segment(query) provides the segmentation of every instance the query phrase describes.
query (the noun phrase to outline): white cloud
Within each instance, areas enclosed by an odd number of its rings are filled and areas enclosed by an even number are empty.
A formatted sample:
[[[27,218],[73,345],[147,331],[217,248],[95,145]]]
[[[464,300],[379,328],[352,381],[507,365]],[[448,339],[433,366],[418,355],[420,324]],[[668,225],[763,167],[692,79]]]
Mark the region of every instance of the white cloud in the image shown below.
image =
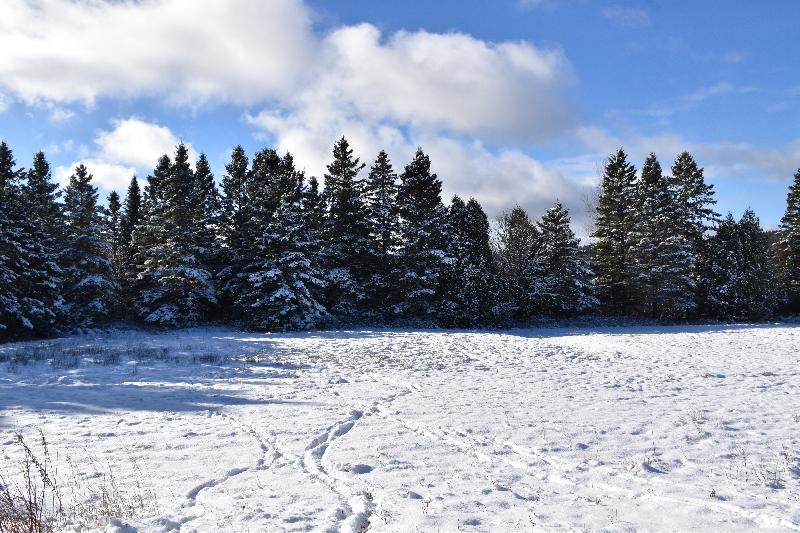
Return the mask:
[[[98,150],[98,156],[105,160],[142,169],[152,169],[161,155],[166,154],[172,155],[177,144],[182,141],[168,128],[132,117],[127,119],[112,121],[113,128],[109,131],[100,131],[95,140]],[[185,142],[189,149],[190,159],[194,162],[196,155],[190,143]]]
[[[59,107],[54,107],[51,112],[49,117],[50,123],[60,123],[65,122],[69,120],[75,116],[75,113],[73,111]]]
[[[70,176],[77,165],[83,163],[94,177],[95,184],[104,191],[116,190],[121,193],[126,189],[133,175],[146,176],[156,164],[158,158],[165,153],[172,156],[180,139],[167,127],[147,122],[133,117],[126,119],[113,121],[111,131],[99,131],[94,140],[96,148],[92,150],[84,146],[79,148],[79,156],[70,166],[58,166],[55,172],[56,179],[63,185],[67,184]],[[196,153],[192,147],[191,143],[185,142],[189,150],[190,161],[196,161]],[[71,140],[64,143],[63,149],[70,152],[75,146]]]
[[[163,95],[176,102],[196,104],[211,100],[251,103],[286,93],[294,86],[313,53],[314,42],[310,35],[310,12],[299,0],[273,0],[269,2],[254,2],[247,0],[144,0],[136,2],[108,2],[93,0],[37,0],[4,0],[0,6],[0,86],[29,103],[40,100],[64,102],[80,101],[91,104],[99,97]]]

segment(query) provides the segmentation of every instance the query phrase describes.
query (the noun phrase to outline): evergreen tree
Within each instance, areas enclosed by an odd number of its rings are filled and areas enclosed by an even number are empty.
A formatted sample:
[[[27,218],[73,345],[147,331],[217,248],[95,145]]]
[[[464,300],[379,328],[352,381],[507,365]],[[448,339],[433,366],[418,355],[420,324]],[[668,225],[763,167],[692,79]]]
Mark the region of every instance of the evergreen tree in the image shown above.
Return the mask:
[[[194,180],[192,195],[193,218],[192,223],[192,242],[194,251],[201,265],[214,276],[220,268],[220,247],[219,237],[221,229],[222,202],[211,169],[205,154],[201,153],[195,165]]]
[[[527,314],[528,301],[526,288],[527,284],[526,272],[529,260],[539,239],[537,227],[530,219],[526,212],[518,205],[514,208],[501,214],[497,220],[497,230],[493,244],[493,258],[502,286],[503,299],[506,305],[510,307],[509,311],[518,320],[524,318]]]
[[[15,168],[16,163],[11,150],[5,142],[0,142],[0,220],[0,340],[5,340],[48,335],[54,330],[60,305],[56,295],[60,288],[52,273],[55,267],[51,251],[44,246],[42,239],[44,233],[38,223],[31,215],[31,206],[22,181],[25,171]]]
[[[97,190],[91,183],[92,177],[82,163],[75,170],[65,191],[64,211],[66,223],[64,232],[66,245],[60,259],[64,278],[64,293],[69,319],[72,324],[83,326],[95,325],[109,318],[118,288],[114,274],[111,245],[108,241],[103,220],[103,208],[97,204],[98,195]],[[119,210],[118,196],[116,203],[117,214]]]
[[[250,204],[246,192],[249,170],[249,161],[243,148],[239,145],[232,150],[230,162],[226,166],[226,173],[222,181],[223,196],[222,201],[222,219],[221,228],[222,246],[221,253],[222,267],[217,276],[220,289],[221,311],[226,318],[230,320],[235,318],[236,281],[247,259],[245,252],[245,244],[248,240],[247,232]]]
[[[143,284],[139,296],[139,315],[147,323],[165,326],[182,326],[195,324],[205,319],[216,302],[216,293],[211,275],[200,262],[194,250],[193,241],[194,231],[192,201],[194,174],[189,165],[187,148],[182,142],[176,149],[175,159],[168,169],[163,168],[169,160],[162,157],[150,183],[153,196],[148,230],[154,239],[154,246],[144,249],[144,270],[138,275]]]
[[[794,175],[794,180],[788,191],[786,210],[781,220],[779,230],[779,239],[776,245],[780,274],[787,291],[788,310],[795,313],[800,312],[800,168]]]
[[[634,276],[632,250],[635,221],[636,173],[634,166],[628,162],[626,153],[621,148],[611,155],[606,163],[597,204],[595,230],[592,235],[596,240],[593,249],[593,269],[601,305],[609,314],[628,314],[631,308],[631,291]]]
[[[407,165],[400,177],[400,183],[397,196],[401,241],[399,252],[400,268],[398,283],[401,299],[396,309],[402,317],[417,319],[434,319],[438,308],[438,292],[441,272],[448,259],[445,250],[445,239],[447,211],[441,200],[441,182],[436,175],[430,171],[430,158],[419,148],[412,161]]]
[[[442,271],[440,283],[440,292],[442,296],[442,304],[439,311],[440,321],[447,325],[453,325],[465,327],[486,326],[496,322],[499,312],[498,304],[500,291],[497,277],[493,267],[491,250],[489,242],[489,224],[487,216],[480,205],[474,198],[465,203],[457,195],[452,201],[447,217],[447,246],[448,258]]]
[[[370,275],[370,233],[369,216],[363,197],[363,183],[356,177],[364,165],[354,156],[347,140],[343,136],[333,147],[333,160],[327,167],[328,171],[325,175],[325,191],[323,197],[326,207],[326,215],[323,231],[325,246],[324,254],[328,279],[326,301],[328,307],[338,318],[355,319],[368,303],[365,287]]]
[[[549,316],[561,317],[578,315],[594,307],[597,303],[591,281],[591,273],[581,256],[579,248],[579,240],[571,229],[569,213],[558,200],[553,206],[546,211],[538,225],[539,239],[529,259],[525,277],[527,290],[528,308]]]
[[[396,289],[396,252],[398,244],[399,221],[396,202],[397,190],[397,176],[393,169],[387,153],[382,150],[378,155],[365,181],[365,193],[369,232],[369,268],[370,276],[367,289],[369,305],[379,316],[386,317],[390,316],[392,307],[397,300]]]
[[[122,250],[121,230],[122,216],[122,206],[119,195],[116,191],[111,191],[107,198],[107,207],[105,211],[104,232],[111,247],[111,256],[114,278],[118,282],[121,277],[123,257]]]
[[[133,300],[132,288],[135,283],[137,272],[135,260],[135,249],[133,245],[133,239],[134,233],[141,223],[142,219],[142,199],[137,177],[133,176],[128,187],[119,224],[118,265],[118,280],[121,290],[121,304],[126,305]]]
[[[722,319],[764,319],[772,316],[783,301],[783,296],[774,266],[774,259],[769,239],[752,210],[748,209],[737,224],[730,213],[719,225],[716,233],[709,241],[708,251],[705,268],[709,275],[708,301],[709,311],[712,315]]]
[[[311,257],[312,233],[308,226],[304,201],[302,173],[295,171],[291,157],[287,155],[283,162],[282,183],[286,188],[259,241],[259,253],[256,258],[257,263],[249,266],[247,270],[248,289],[236,303],[245,311],[243,315],[248,325],[261,330],[280,331],[316,328],[328,318],[328,312],[318,299],[324,286],[324,282]]]
[[[637,189],[637,220],[634,231],[633,257],[635,270],[634,287],[637,308],[641,313],[653,318],[683,318],[695,309],[694,253],[691,244],[679,230],[685,222],[684,215],[676,189],[672,186],[668,177],[664,176],[655,154],[651,153],[645,161]]]

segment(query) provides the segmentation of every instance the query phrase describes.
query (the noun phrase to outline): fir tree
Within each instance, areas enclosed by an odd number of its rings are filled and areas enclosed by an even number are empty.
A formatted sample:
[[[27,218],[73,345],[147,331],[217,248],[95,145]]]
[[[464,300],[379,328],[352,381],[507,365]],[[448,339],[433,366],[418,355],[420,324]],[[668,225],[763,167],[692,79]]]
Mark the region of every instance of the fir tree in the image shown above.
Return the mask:
[[[64,292],[70,323],[82,326],[96,325],[110,317],[118,286],[115,280],[111,246],[107,239],[103,218],[103,209],[97,203],[98,196],[97,189],[91,183],[92,177],[82,163],[75,170],[65,191],[64,211],[66,222],[65,229],[66,245],[60,259],[64,278]],[[117,197],[116,207],[118,213],[119,205]]]
[[[365,286],[371,273],[369,268],[370,236],[369,218],[363,195],[363,183],[357,177],[364,165],[354,156],[347,140],[343,136],[333,147],[333,160],[327,167],[328,171],[325,175],[325,191],[323,197],[326,207],[326,215],[323,231],[325,246],[324,254],[328,278],[326,301],[329,309],[337,316],[344,319],[355,319],[368,303]]]
[[[502,285],[503,301],[510,307],[510,311],[516,319],[523,319],[528,313],[527,281],[526,274],[529,260],[539,239],[538,230],[527,214],[519,205],[501,214],[497,220],[497,229],[493,243],[493,259]]]
[[[597,303],[591,281],[591,273],[581,256],[579,248],[579,240],[571,229],[569,213],[558,200],[552,207],[547,210],[538,224],[539,234],[538,242],[529,259],[525,275],[528,301],[528,308],[549,316],[561,317],[578,315],[594,307]]]
[[[391,315],[391,309],[397,299],[395,292],[396,254],[398,243],[399,221],[396,202],[397,190],[397,176],[393,169],[387,153],[381,150],[371,168],[364,184],[369,231],[369,269],[370,275],[367,288],[370,307],[375,310],[378,316],[387,317]]]
[[[693,277],[696,258],[690,243],[678,229],[685,223],[679,197],[669,178],[664,175],[655,155],[651,153],[645,161],[637,189],[637,220],[634,231],[633,255],[635,272],[634,287],[636,306],[641,313],[653,318],[683,318],[695,309],[695,282]]]
[[[627,156],[622,148],[609,157],[604,170],[596,211],[595,231],[592,235],[596,240],[593,249],[593,269],[601,305],[609,314],[627,314],[631,308],[631,290],[634,276],[632,250],[635,219],[636,173],[634,166],[627,161]]]
[[[800,168],[794,175],[794,180],[788,190],[786,210],[780,222],[779,233],[779,239],[776,245],[780,274],[787,291],[787,301],[789,310],[796,313],[800,311]]]
[[[397,198],[400,227],[401,243],[399,251],[400,269],[398,280],[401,301],[396,308],[402,317],[418,319],[434,319],[439,304],[437,297],[442,269],[447,261],[445,249],[446,216],[447,212],[441,201],[441,182],[436,175],[430,171],[430,158],[419,148],[412,161],[407,165],[401,175]]]
[[[748,209],[737,224],[730,213],[718,226],[716,234],[709,240],[705,269],[709,276],[708,283],[708,312],[714,316],[723,319],[764,319],[772,316],[783,300],[783,296],[774,266],[774,259],[769,239],[752,210]]]

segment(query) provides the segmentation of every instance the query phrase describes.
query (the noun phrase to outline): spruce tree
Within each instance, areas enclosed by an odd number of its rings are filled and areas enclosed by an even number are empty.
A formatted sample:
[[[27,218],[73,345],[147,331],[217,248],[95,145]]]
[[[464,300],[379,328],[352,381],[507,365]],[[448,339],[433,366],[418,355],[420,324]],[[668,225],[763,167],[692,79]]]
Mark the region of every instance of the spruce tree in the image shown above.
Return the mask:
[[[150,185],[157,194],[153,212],[149,221],[149,229],[156,245],[144,250],[144,270],[138,277],[143,283],[139,296],[139,312],[141,319],[150,324],[175,327],[192,325],[207,319],[217,300],[215,288],[211,275],[199,261],[193,245],[194,232],[192,198],[194,183],[194,175],[189,164],[187,147],[182,143],[177,146],[174,162],[167,168],[157,168]],[[159,161],[159,167],[168,162],[168,158]]]
[[[498,305],[500,293],[498,279],[492,263],[492,256],[489,240],[489,224],[487,216],[480,205],[474,198],[465,203],[457,196],[452,200],[447,217],[447,248],[448,258],[441,273],[440,290],[442,301],[439,312],[440,320],[444,325],[452,325],[466,327],[487,326],[497,322],[499,310]]]
[[[132,289],[136,280],[137,270],[135,262],[135,249],[133,245],[133,239],[134,233],[141,223],[142,219],[142,199],[138,180],[134,174],[132,178],[126,193],[123,210],[120,218],[118,254],[119,258],[118,273],[118,281],[120,285],[121,303],[126,305],[133,301]]]
[[[356,319],[368,305],[366,287],[370,274],[370,234],[369,215],[364,200],[363,182],[356,177],[364,165],[355,157],[346,138],[342,137],[333,147],[333,160],[327,167],[325,178],[325,191],[323,195],[326,216],[323,229],[325,264],[328,278],[326,301],[328,309],[339,318],[347,320]]]
[[[774,258],[769,239],[752,210],[748,209],[737,224],[730,213],[718,226],[715,235],[709,239],[705,270],[708,274],[708,310],[711,315],[721,319],[730,320],[766,319],[772,317],[783,300],[783,295],[774,264]]]
[[[236,297],[236,285],[238,276],[247,260],[245,246],[248,239],[247,233],[250,205],[246,192],[249,170],[249,161],[243,148],[239,145],[233,149],[229,163],[225,167],[226,173],[222,181],[223,196],[222,201],[222,211],[221,234],[222,245],[221,252],[221,268],[217,275],[217,283],[220,289],[220,310],[225,318],[232,320],[236,318],[236,310],[234,304]]]
[[[780,274],[786,289],[788,310],[794,313],[800,312],[800,168],[794,175],[794,182],[790,185],[787,197],[787,206],[784,214],[780,222],[779,233],[779,239],[776,246]]]
[[[592,235],[596,239],[593,249],[593,268],[600,304],[607,313],[619,315],[629,313],[631,308],[631,296],[634,273],[632,251],[635,222],[636,171],[633,165],[628,163],[626,154],[622,148],[611,155],[606,163],[597,204],[595,230]]]
[[[696,258],[690,242],[680,230],[685,221],[677,190],[671,185],[670,178],[664,175],[655,155],[651,153],[643,165],[641,178],[638,183],[636,205],[636,222],[634,232],[633,258],[635,271],[634,288],[637,311],[651,318],[684,318],[696,308],[694,272]]]
[[[107,207],[104,213],[104,232],[111,247],[111,257],[115,281],[119,282],[121,278],[123,259],[121,233],[122,231],[121,226],[123,213],[122,206],[119,195],[116,191],[111,191],[107,197]]]
[[[552,207],[548,209],[538,223],[539,235],[538,242],[531,254],[525,274],[528,304],[528,308],[538,313],[555,317],[575,316],[592,308],[597,304],[591,279],[591,272],[580,254],[579,241],[570,227],[570,218],[568,212],[558,200]]]
[[[220,244],[219,237],[221,230],[222,202],[211,169],[205,154],[201,153],[195,165],[194,180],[192,195],[193,218],[192,223],[192,243],[194,251],[201,265],[214,276],[220,268]]]
[[[519,205],[501,214],[497,220],[497,229],[493,243],[493,258],[502,286],[503,301],[514,318],[521,320],[527,316],[527,281],[526,272],[529,260],[539,239],[537,228],[528,215]]]
[[[396,201],[397,191],[397,176],[393,169],[387,153],[381,150],[371,168],[364,184],[369,231],[369,269],[370,275],[367,287],[369,305],[375,312],[377,317],[390,317],[392,307],[398,298],[395,291],[396,255],[398,244],[399,221]]]
[[[60,258],[63,274],[64,296],[70,323],[80,326],[92,326],[107,320],[111,315],[118,288],[115,278],[112,257],[112,247],[107,238],[107,233],[104,227],[103,210],[97,203],[98,195],[96,187],[91,183],[92,179],[85,166],[80,164],[71,176],[64,196],[65,234],[65,247]],[[117,197],[116,207],[118,213],[119,205]]]
[[[435,174],[430,172],[430,158],[419,148],[401,175],[397,198],[401,240],[399,252],[399,267],[398,286],[402,299],[396,307],[400,315],[406,318],[431,320],[435,318],[439,306],[438,293],[441,273],[448,259],[445,250],[446,217],[447,211],[441,200],[441,182]]]
[[[16,163],[12,151],[5,142],[0,142],[0,228],[0,340],[7,340],[45,336],[54,332],[60,302],[54,297],[61,288],[53,277],[52,251],[44,246],[42,229],[31,215],[31,206],[23,185],[24,171],[15,167]]]

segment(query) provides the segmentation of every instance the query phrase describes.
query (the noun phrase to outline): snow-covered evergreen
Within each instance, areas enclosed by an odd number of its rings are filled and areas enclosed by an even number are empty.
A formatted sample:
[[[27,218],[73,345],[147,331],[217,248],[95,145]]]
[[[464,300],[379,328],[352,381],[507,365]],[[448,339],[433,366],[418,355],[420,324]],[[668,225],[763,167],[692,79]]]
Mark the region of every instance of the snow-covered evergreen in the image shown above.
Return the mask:
[[[800,169],[798,169],[789,188],[786,209],[780,223],[779,239],[776,247],[781,277],[787,292],[787,303],[791,312],[800,312]]]
[[[91,326],[102,322],[111,316],[119,287],[117,283],[112,260],[112,245],[108,238],[103,218],[103,208],[97,204],[98,194],[97,189],[92,183],[92,176],[83,164],[76,167],[65,190],[64,199],[65,230],[64,228],[65,246],[59,258],[63,274],[63,296],[65,300],[68,321],[78,326]],[[119,203],[117,198],[116,211],[119,212]]]
[[[595,280],[601,305],[606,312],[612,314],[626,314],[630,312],[632,302],[631,298],[634,274],[632,250],[636,217],[636,171],[634,166],[628,162],[626,152],[621,148],[610,156],[606,163],[601,183],[601,188],[597,203],[595,224],[592,268],[596,277]]]
[[[748,209],[737,223],[730,213],[718,226],[716,233],[708,242],[705,270],[708,274],[707,312],[713,316],[724,319],[763,319],[770,318],[783,302],[783,294],[776,270],[772,248],[768,237],[760,225],[758,218],[752,210]]]
[[[521,320],[530,314],[527,295],[527,276],[526,272],[529,260],[539,239],[538,229],[525,211],[519,205],[508,211],[504,212],[497,218],[497,228],[494,235],[493,246],[493,257],[501,284],[503,296],[503,301],[509,308],[510,313],[516,320]]]
[[[692,246],[685,234],[674,230],[685,225],[685,210],[681,208],[679,192],[668,177],[664,175],[655,154],[651,153],[645,161],[637,188],[636,209],[636,223],[634,227],[633,253],[635,309],[640,313],[650,318],[684,318],[696,309],[694,272],[696,257]]]
[[[397,197],[398,210],[400,217],[400,235],[398,288],[401,296],[396,308],[398,315],[405,318],[435,320],[439,305],[439,286],[441,273],[448,260],[445,239],[447,224],[447,211],[441,200],[441,183],[436,174],[431,172],[430,158],[419,148],[416,152],[412,161],[406,165],[401,177]]]
[[[525,273],[528,308],[539,314],[556,317],[575,316],[596,306],[597,302],[589,268],[580,253],[578,239],[571,228],[569,214],[559,200],[547,210],[538,224],[538,239],[529,258]]]

